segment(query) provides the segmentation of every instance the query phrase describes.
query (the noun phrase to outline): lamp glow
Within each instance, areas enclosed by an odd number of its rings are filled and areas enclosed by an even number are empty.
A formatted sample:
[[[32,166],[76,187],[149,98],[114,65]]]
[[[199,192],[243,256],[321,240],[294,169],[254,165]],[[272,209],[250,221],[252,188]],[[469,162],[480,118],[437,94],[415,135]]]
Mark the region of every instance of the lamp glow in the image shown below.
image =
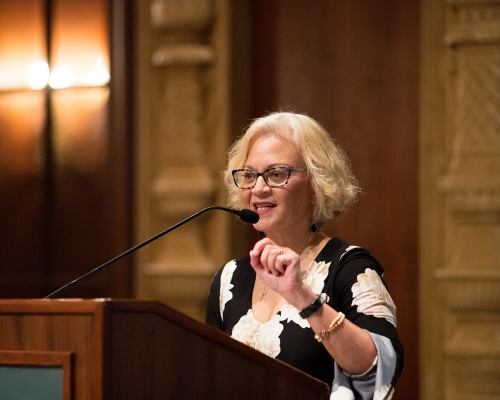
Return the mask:
[[[73,71],[68,67],[62,66],[56,68],[50,73],[49,84],[51,88],[56,89],[66,88],[72,86],[74,82],[75,78]]]
[[[87,83],[91,86],[103,86],[108,83],[110,79],[110,75],[107,69],[104,65],[103,59],[99,58],[96,63],[92,69],[87,75]]]
[[[35,90],[43,89],[47,85],[49,78],[49,69],[48,64],[44,61],[38,61],[31,66],[28,71],[28,83],[30,87]]]

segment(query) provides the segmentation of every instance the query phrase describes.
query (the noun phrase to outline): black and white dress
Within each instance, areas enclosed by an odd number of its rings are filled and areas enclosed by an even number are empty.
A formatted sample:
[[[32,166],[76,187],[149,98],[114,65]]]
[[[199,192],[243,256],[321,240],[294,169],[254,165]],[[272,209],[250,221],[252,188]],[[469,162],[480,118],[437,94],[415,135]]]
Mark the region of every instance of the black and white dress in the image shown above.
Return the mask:
[[[396,309],[383,280],[383,269],[367,250],[350,244],[334,237],[328,241],[307,270],[304,280],[315,293],[326,295],[327,303],[335,309],[343,312],[350,321],[369,332],[377,348],[378,354],[373,366],[362,375],[349,375],[340,368],[321,343],[317,342],[307,320],[299,317],[299,311],[286,302],[267,323],[260,323],[254,317],[252,311],[252,294],[256,276],[249,262],[249,256],[228,262],[214,277],[209,294],[206,318],[207,323],[229,334],[236,339],[270,356],[281,360],[329,384],[332,389],[331,399],[388,399],[392,397],[394,386],[403,368],[403,349],[396,330]]]

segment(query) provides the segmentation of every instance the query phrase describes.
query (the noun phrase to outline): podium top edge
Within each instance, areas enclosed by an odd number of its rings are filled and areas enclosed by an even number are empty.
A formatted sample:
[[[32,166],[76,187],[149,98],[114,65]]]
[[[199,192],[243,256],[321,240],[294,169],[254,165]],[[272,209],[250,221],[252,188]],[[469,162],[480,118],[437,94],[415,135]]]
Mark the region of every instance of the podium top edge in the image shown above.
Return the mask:
[[[150,307],[161,303],[154,301],[147,300],[127,299],[101,298],[59,298],[57,299],[0,299],[0,312],[5,313],[36,313],[43,312],[47,313],[66,312],[74,312],[81,313],[94,312],[110,305],[116,305],[129,306],[138,305]]]

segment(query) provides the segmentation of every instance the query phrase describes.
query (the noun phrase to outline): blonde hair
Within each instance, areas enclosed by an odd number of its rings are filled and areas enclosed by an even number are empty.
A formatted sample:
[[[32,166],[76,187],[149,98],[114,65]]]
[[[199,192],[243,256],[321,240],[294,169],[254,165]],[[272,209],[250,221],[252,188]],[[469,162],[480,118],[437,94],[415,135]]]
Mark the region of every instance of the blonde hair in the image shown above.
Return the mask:
[[[246,131],[231,147],[228,154],[228,162],[224,175],[224,180],[228,197],[228,206],[235,208],[242,208],[240,193],[241,189],[237,188],[232,177],[232,170],[241,168],[245,163],[251,146],[254,140],[266,134],[272,134],[294,143],[307,168],[308,174],[316,199],[313,212],[313,222],[320,228],[333,221],[344,212],[355,199],[359,191],[358,183],[351,171],[349,162],[343,150],[338,147],[335,142],[321,125],[313,119],[305,115],[291,112],[276,112],[254,120],[248,127]]]

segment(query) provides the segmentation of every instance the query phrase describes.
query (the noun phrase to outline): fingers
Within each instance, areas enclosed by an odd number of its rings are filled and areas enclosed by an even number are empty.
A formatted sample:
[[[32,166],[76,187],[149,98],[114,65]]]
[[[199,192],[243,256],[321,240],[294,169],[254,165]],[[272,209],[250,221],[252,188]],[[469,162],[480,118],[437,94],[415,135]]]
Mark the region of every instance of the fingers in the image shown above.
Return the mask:
[[[276,276],[281,275],[285,272],[283,249],[276,246],[269,245],[265,247],[262,253],[260,258],[265,270],[270,273]]]
[[[274,242],[267,238],[256,243],[253,249],[250,253],[250,261],[253,267],[258,271],[263,270],[270,274],[277,276],[285,273],[286,267],[292,261],[294,253],[291,250],[277,246]]]

